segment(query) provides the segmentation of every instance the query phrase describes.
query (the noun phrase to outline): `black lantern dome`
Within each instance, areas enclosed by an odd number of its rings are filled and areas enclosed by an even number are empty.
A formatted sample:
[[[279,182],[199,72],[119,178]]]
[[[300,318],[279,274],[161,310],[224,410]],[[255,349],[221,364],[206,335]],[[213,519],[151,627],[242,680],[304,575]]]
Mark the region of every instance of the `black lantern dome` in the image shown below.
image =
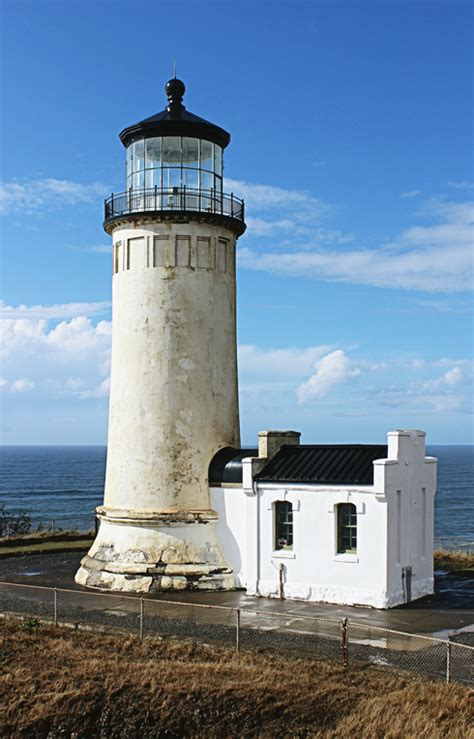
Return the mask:
[[[184,83],[176,77],[166,82],[165,91],[168,98],[168,105],[163,111],[143,120],[124,129],[120,134],[121,141],[127,148],[130,143],[139,138],[159,136],[184,136],[207,140],[216,144],[223,148],[227,147],[230,141],[230,134],[220,127],[187,111],[182,101],[186,89]]]
[[[163,111],[126,128],[120,134],[120,138],[126,149],[126,190],[107,199],[105,205],[105,225],[106,230],[119,219],[126,217],[135,219],[147,215],[156,218],[159,210],[161,219],[190,218],[212,221],[224,222],[239,235],[245,231],[243,200],[223,193],[223,153],[230,141],[230,134],[223,129],[187,111],[182,101],[185,91],[185,85],[181,80],[174,78],[166,83],[165,90],[169,103]]]

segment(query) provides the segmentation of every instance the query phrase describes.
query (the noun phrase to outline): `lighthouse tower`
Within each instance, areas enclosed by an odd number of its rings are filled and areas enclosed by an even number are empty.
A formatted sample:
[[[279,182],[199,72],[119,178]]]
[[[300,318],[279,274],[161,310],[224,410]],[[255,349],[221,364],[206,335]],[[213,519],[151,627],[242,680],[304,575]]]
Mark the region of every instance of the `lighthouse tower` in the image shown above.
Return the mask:
[[[211,509],[208,480],[208,465],[219,448],[240,446],[237,383],[235,247],[237,238],[245,231],[243,200],[223,193],[223,152],[231,138],[225,130],[187,111],[183,104],[184,84],[176,78],[166,83],[167,109],[122,131],[120,138],[126,150],[126,192],[112,195],[106,202],[104,228],[113,240],[113,329],[108,446],[104,505],[97,509],[101,527],[75,578],[77,582],[88,587],[132,591],[204,589],[233,589],[235,576],[223,556],[216,532],[217,513]]]

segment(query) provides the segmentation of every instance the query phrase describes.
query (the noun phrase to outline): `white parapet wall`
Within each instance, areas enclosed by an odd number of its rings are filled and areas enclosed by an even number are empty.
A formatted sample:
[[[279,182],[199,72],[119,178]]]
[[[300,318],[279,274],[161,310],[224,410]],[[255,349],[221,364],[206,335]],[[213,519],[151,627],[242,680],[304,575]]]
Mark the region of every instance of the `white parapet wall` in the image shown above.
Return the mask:
[[[250,594],[271,597],[388,608],[433,592],[433,533],[436,460],[425,456],[424,433],[417,431],[397,431],[388,433],[388,457],[374,462],[374,485],[327,485],[268,482],[257,482],[254,478],[265,460],[252,458],[243,461],[243,486],[231,485],[211,488],[211,503],[219,516],[217,527],[225,557],[232,567],[240,585]],[[353,503],[357,512],[357,549],[351,553],[338,553],[338,504]],[[292,504],[293,526],[293,548],[289,550],[275,548],[275,506],[281,500]]]

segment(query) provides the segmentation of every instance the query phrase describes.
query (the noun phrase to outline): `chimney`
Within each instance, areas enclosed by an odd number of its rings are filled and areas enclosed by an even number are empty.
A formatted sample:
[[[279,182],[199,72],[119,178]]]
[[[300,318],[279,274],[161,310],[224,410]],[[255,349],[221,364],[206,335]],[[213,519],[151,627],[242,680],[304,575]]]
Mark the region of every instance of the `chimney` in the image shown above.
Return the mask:
[[[263,458],[270,459],[274,457],[283,445],[300,445],[300,432],[292,431],[288,430],[284,431],[270,430],[265,431],[260,431],[258,434],[258,452],[259,458]]]

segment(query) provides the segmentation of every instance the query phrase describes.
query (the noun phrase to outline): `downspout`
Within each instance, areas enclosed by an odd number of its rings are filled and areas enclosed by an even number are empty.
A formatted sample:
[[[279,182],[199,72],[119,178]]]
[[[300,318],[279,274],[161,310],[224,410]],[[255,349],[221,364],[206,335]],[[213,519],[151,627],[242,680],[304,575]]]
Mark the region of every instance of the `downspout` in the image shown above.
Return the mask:
[[[278,575],[279,577],[279,587],[278,589],[280,601],[285,599],[284,590],[284,565],[283,563],[279,563]]]

